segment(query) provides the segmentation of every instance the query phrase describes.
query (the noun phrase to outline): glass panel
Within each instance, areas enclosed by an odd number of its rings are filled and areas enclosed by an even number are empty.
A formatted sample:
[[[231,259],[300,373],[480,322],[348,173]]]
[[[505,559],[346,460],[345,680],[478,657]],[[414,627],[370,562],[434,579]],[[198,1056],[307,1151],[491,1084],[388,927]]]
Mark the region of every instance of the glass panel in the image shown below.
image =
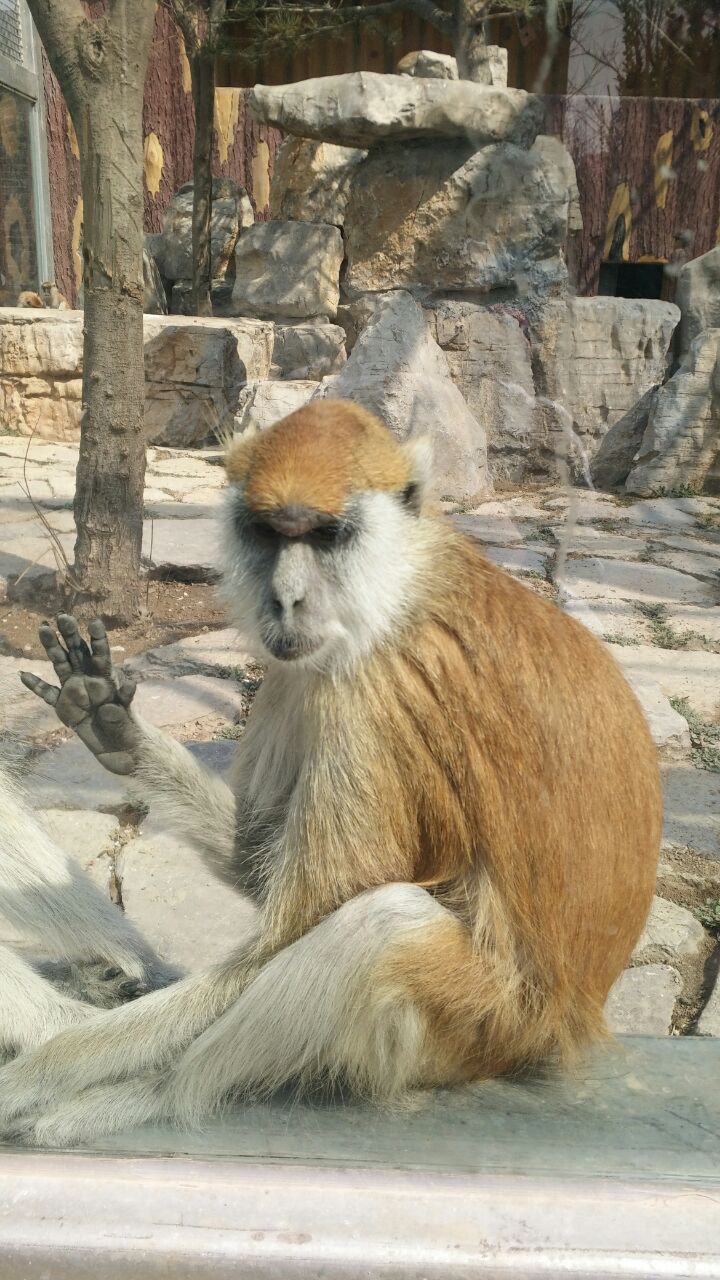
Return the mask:
[[[18,0],[0,0],[0,54],[18,63],[23,63],[23,40],[19,5]]]
[[[30,131],[32,104],[6,88],[0,87],[0,305],[13,305],[19,293],[24,290],[37,288],[37,260]]]

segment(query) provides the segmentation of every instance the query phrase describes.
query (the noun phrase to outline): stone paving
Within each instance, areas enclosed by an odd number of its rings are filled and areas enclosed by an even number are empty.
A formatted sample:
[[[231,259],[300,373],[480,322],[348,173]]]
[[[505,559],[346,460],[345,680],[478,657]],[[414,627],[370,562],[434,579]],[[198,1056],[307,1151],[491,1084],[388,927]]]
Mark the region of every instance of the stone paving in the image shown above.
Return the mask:
[[[720,986],[709,990],[704,974],[717,972],[717,934],[700,923],[720,898],[720,498],[671,497],[634,501],[593,492],[543,489],[499,494],[471,510],[449,509],[449,514],[496,562],[571,613],[607,643],[640,697],[661,757],[665,791],[665,828],[657,896],[632,964],[614,989],[608,1008],[611,1023],[619,1031],[720,1035]],[[216,959],[231,947],[239,919],[251,908],[206,872],[197,853],[181,839],[163,834],[150,816],[127,823],[124,783],[101,770],[77,741],[59,741],[54,715],[21,687],[16,673],[23,667],[52,677],[48,663],[0,657],[0,692],[9,724],[33,742],[26,781],[33,800],[57,838],[124,907],[165,958],[189,969]],[[245,718],[252,681],[242,683],[247,661],[229,628],[158,648],[128,661],[140,681],[136,703],[149,721],[169,729],[213,768],[226,769],[235,747],[230,737]],[[14,577],[31,578],[56,567],[50,538],[37,507],[69,557],[74,539],[71,510],[77,452],[74,447],[0,437],[0,602]],[[219,452],[149,449],[144,550],[147,564],[206,579],[216,566],[223,478]]]

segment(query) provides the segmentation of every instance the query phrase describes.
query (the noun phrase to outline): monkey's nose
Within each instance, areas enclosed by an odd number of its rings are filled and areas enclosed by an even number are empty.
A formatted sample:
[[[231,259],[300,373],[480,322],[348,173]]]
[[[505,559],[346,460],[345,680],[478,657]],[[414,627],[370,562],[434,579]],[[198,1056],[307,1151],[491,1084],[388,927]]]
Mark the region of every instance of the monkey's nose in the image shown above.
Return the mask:
[[[278,594],[273,593],[271,600],[271,604],[274,614],[278,617],[285,615],[291,617],[300,610],[304,603],[305,599],[304,593],[299,593],[289,594],[281,598]]]

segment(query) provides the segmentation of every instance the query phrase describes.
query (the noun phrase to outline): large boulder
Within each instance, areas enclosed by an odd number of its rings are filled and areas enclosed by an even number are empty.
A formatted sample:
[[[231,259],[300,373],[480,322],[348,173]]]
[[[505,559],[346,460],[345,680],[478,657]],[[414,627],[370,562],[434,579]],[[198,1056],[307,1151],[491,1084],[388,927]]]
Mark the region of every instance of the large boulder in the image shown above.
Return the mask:
[[[533,476],[547,473],[547,467],[535,436],[536,410],[530,345],[517,316],[507,309],[483,307],[467,301],[443,300],[425,313],[430,331],[444,353],[453,381],[461,392],[473,416],[486,429],[489,467],[494,484],[517,484]]]
[[[420,50],[408,53],[398,63],[396,68],[397,74],[422,78],[456,80],[460,79],[456,57],[429,50]],[[483,57],[472,67],[472,73],[462,78],[481,84],[490,85],[496,87],[506,87],[508,78],[508,50],[503,47],[490,45],[485,47]]]
[[[398,437],[427,436],[432,440],[434,455],[433,490],[437,497],[465,500],[480,496],[488,489],[486,436],[483,426],[476,420],[451,378],[446,356],[430,334],[422,310],[410,295],[398,290],[373,299],[372,313],[341,373],[326,378],[319,394],[356,401],[380,416]]]
[[[611,427],[602,439],[591,463],[590,472],[593,484],[601,489],[611,489],[624,484],[639,452],[658,390],[658,386],[653,386]]]
[[[83,335],[83,312],[48,309],[4,308],[0,312],[0,420],[3,430],[47,440],[59,441],[76,439],[79,433],[82,389]]]
[[[232,298],[233,312],[238,315],[284,320],[306,319],[320,316],[335,317],[339,298],[339,275],[343,257],[342,237],[337,227],[314,223],[291,221],[257,223],[239,238],[236,253],[236,272]]]
[[[299,380],[318,380],[329,374],[339,371],[346,361],[345,332],[339,325],[315,322],[307,322],[291,325],[275,325],[270,374],[272,378]]]
[[[283,381],[259,380],[249,384],[241,391],[235,416],[234,430],[236,434],[265,430],[278,420],[303,407],[314,397],[318,390],[318,382],[314,380],[289,380]]]
[[[276,155],[270,187],[270,214],[273,219],[297,220],[342,226],[353,168],[363,160],[367,152],[363,150],[292,137],[288,137],[283,142]]]
[[[144,298],[143,309],[146,314],[167,314],[167,299],[161,276],[154,255],[146,245],[143,251],[143,264]]]
[[[350,297],[362,292],[414,286],[441,291],[471,290],[484,293],[500,288],[514,296],[525,296],[532,287],[552,296],[557,279],[542,280],[542,264],[559,261],[566,239],[577,187],[570,180],[572,162],[562,146],[550,147],[546,138],[527,151],[511,143],[488,146],[479,151],[466,139],[443,141],[396,142],[375,146],[354,172],[345,217],[347,268],[344,287]],[[558,279],[566,284],[567,274],[562,262]]]
[[[177,320],[172,317],[148,317],[145,322],[145,370],[146,380],[145,431],[149,442],[170,446],[185,447],[200,444],[208,438],[233,429],[241,391],[249,380],[265,377],[269,372],[273,338],[271,326],[260,321],[236,321],[201,318]]]
[[[644,496],[684,488],[699,490],[707,486],[714,491],[720,488],[720,327],[699,335],[692,343],[676,373],[657,393],[636,461],[626,481],[627,492]]]
[[[540,99],[521,90],[494,87],[463,80],[443,80],[363,72],[316,78],[284,86],[256,85],[249,98],[254,117],[291,134],[350,147],[366,147],[392,139],[473,137],[476,147],[506,141],[529,147],[540,129],[543,111]]]
[[[213,179],[213,192],[211,216],[211,266],[213,278],[218,279],[227,275],[240,230],[251,226],[254,221],[253,209],[246,191],[229,178]],[[181,186],[172,198],[166,210],[162,233],[154,238],[153,252],[162,277],[169,282],[191,279],[193,266],[192,231],[193,183]]]
[[[452,55],[445,54],[430,50],[417,50],[408,53],[401,58],[397,64],[396,72],[401,75],[413,77],[446,80],[459,80],[457,61]]]
[[[589,461],[609,428],[631,409],[646,392],[664,380],[668,366],[670,342],[680,316],[678,308],[667,302],[609,297],[591,297],[548,302],[540,311],[533,335],[533,359],[537,392],[554,407],[570,432],[574,433],[579,453]]]
[[[145,429],[149,442],[178,446],[195,445],[221,430],[232,428],[241,388],[249,381],[269,377],[275,339],[272,326],[259,320],[228,320],[147,315],[144,320],[146,393],[145,402]],[[4,429],[49,440],[77,440],[80,430],[82,384],[83,312],[49,310],[3,309],[0,313],[0,417]]]
[[[688,262],[680,269],[676,281],[675,299],[681,310],[680,338],[682,350],[688,351],[693,341],[705,330],[720,328],[720,244],[704,254]]]

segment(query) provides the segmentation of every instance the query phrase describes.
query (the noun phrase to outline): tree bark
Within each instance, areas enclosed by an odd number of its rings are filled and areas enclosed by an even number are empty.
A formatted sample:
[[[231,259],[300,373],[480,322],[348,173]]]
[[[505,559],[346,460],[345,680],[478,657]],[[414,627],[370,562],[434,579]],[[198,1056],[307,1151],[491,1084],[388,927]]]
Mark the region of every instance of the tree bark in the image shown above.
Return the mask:
[[[84,328],[83,407],[74,510],[77,532],[74,577],[80,586],[80,611],[91,608],[110,621],[129,621],[139,606],[145,460],[143,330],[143,225],[142,112],[144,81],[154,21],[154,5],[147,0],[107,0],[105,12],[95,20],[88,19],[77,0],[29,0],[29,7],[68,106],[79,142],[83,202]]]
[[[214,58],[201,47],[191,60],[192,93],[195,112],[195,133],[193,157],[193,198],[192,231],[193,269],[192,289],[193,311],[198,316],[212,316],[211,285],[212,277],[211,241],[212,187],[212,154],[215,84]]]
[[[485,0],[456,0],[456,26],[455,49],[460,78],[488,84],[492,83],[487,57],[487,48],[484,25],[487,18],[488,5]]]

